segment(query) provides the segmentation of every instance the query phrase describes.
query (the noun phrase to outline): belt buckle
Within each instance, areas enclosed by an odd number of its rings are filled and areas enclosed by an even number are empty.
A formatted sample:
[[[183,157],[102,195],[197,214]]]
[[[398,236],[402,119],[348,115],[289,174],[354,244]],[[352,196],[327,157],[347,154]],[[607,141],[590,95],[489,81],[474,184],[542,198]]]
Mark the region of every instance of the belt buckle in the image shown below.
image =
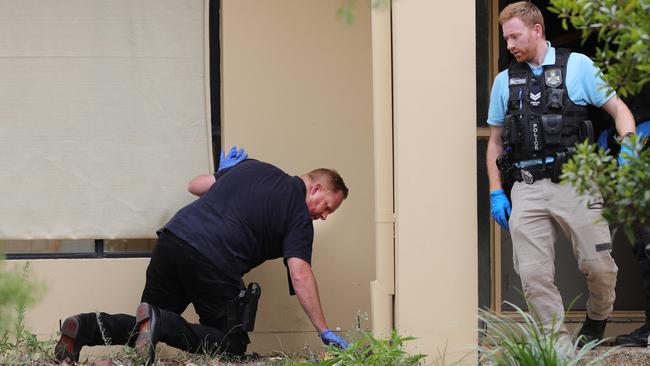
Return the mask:
[[[532,173],[527,170],[523,169],[520,170],[520,171],[523,181],[527,184],[533,184],[534,182],[534,178],[532,174]]]

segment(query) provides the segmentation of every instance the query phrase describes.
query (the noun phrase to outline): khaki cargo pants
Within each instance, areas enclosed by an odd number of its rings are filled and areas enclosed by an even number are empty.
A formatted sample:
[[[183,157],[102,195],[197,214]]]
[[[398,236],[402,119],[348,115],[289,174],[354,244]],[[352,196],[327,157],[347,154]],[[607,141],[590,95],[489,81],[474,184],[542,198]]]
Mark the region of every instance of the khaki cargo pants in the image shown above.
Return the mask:
[[[564,325],[564,304],[555,283],[554,247],[557,236],[553,222],[557,222],[573,246],[573,252],[581,271],[586,277],[589,296],[586,306],[588,315],[591,319],[598,320],[606,319],[612,311],[615,298],[616,277],[618,269],[611,255],[611,237],[608,225],[601,215],[602,199],[595,197],[580,196],[570,184],[556,184],[547,179],[542,179],[531,184],[515,183],[512,190],[512,210],[509,223],[513,246],[514,267],[521,279],[524,293],[530,310],[539,320],[547,331],[553,330],[560,332],[560,339],[567,341],[571,339]]]

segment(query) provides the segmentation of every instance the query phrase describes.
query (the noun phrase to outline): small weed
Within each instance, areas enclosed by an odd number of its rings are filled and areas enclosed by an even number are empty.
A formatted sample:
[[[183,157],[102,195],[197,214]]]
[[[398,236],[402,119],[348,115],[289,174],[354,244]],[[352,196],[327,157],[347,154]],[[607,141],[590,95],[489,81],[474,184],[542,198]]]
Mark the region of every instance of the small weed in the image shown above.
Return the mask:
[[[359,366],[363,365],[380,366],[410,366],[421,365],[426,356],[422,354],[410,355],[404,350],[404,343],[416,339],[412,337],[402,337],[394,329],[389,339],[379,339],[375,337],[369,332],[364,333],[362,338],[351,343],[347,349],[343,349],[331,346],[328,347],[328,358],[318,363],[300,363],[301,366],[315,365],[324,366]]]
[[[95,314],[96,319],[101,336],[103,342],[106,347],[108,353],[110,358],[114,361],[114,358],[110,350],[111,343],[111,339],[107,336],[104,324],[103,325],[99,311],[96,311]]]
[[[142,356],[137,353],[135,348],[128,345],[123,345],[120,352],[114,353],[111,351],[112,341],[108,335],[102,320],[100,311],[96,311],[95,313],[98,326],[106,351],[113,365],[118,366],[143,365],[145,361]],[[135,328],[130,331],[129,341],[134,337],[136,329]]]

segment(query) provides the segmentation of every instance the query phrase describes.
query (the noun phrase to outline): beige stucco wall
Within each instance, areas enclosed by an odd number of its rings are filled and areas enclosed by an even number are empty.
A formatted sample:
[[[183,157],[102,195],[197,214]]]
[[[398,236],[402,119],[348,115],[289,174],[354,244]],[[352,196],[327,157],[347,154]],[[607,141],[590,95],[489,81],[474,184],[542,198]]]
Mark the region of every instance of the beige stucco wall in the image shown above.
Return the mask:
[[[461,357],[475,344],[477,335],[476,181],[475,100],[475,17],[474,0],[466,0],[441,3],[428,0],[402,0],[393,2],[393,65],[395,148],[396,236],[396,325],[401,332],[419,337],[410,349],[433,355],[447,348],[448,361]]]
[[[38,303],[28,309],[27,314],[27,328],[31,331],[42,337],[54,336],[59,328],[59,320],[63,320],[67,317],[76,313],[100,311],[111,313],[134,313],[139,302],[145,279],[145,270],[149,259],[143,258],[132,259],[54,259],[26,261],[22,260],[8,261],[5,265],[20,272],[28,261],[30,278],[39,284],[41,297]]]
[[[316,223],[312,264],[317,278],[325,314],[330,327],[352,328],[358,311],[370,313],[370,281],[374,278],[372,118],[371,35],[369,2],[358,2],[356,23],[350,27],[336,18],[336,11],[341,2],[337,0],[222,0],[222,90],[223,102],[222,121],[224,146],[235,144],[245,147],[251,156],[277,165],[289,173],[298,175],[317,167],[330,167],[339,170],[350,190],[350,197],[328,221]],[[251,350],[259,351],[300,349],[307,343],[320,348],[320,341],[296,299],[288,295],[286,274],[281,261],[271,261],[252,272],[246,279],[261,282],[263,291]]]
[[[36,303],[26,310],[26,329],[37,335],[39,340],[58,339],[58,332],[61,321],[74,314],[92,312],[97,312],[134,314],[144,286],[146,267],[149,261],[147,258],[128,258],[124,259],[68,259],[16,260],[4,262],[5,267],[23,274],[25,264],[29,263],[29,278],[36,283],[40,297]],[[121,347],[94,346],[96,347],[83,347],[80,360],[99,358],[104,360],[122,351]],[[188,320],[198,323],[198,317],[190,305],[183,315]],[[162,345],[157,349],[164,354],[172,355],[176,352],[169,347]]]

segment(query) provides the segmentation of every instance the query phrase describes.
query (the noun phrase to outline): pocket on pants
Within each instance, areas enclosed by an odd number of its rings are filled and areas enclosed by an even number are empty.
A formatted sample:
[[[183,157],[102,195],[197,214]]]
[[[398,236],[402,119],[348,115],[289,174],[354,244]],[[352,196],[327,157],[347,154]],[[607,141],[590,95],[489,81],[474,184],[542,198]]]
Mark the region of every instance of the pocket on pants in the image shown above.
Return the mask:
[[[586,275],[593,273],[618,273],[618,268],[614,260],[608,252],[603,255],[595,258],[587,259],[580,260],[578,264],[579,266],[579,270]]]

